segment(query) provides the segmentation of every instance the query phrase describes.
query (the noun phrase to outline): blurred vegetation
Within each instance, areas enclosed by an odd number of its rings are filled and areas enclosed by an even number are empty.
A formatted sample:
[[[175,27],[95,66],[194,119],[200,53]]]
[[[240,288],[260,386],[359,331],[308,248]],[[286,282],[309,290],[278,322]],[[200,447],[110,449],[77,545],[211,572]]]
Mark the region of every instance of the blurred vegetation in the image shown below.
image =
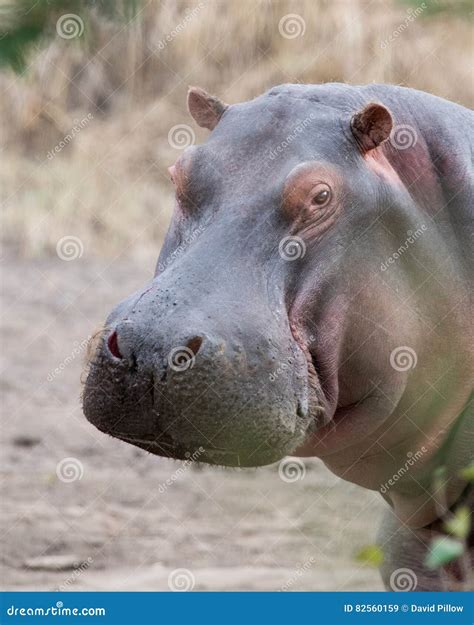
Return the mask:
[[[414,0],[398,0],[414,9],[423,5],[426,4],[425,17],[429,17],[435,15],[443,13],[447,15],[457,14],[463,17],[472,17],[473,13],[473,5],[472,0],[426,0],[422,1]]]
[[[0,0],[0,87],[4,96],[0,101],[2,148],[0,159],[3,241],[16,253],[32,255],[55,251],[56,241],[66,233],[81,237],[88,249],[100,253],[141,252],[146,246],[159,244],[169,221],[173,193],[165,170],[180,154],[167,140],[171,128],[178,124],[191,125],[199,142],[208,134],[193,125],[186,111],[187,85],[196,83],[231,103],[251,98],[282,82],[308,82],[343,81],[351,83],[382,82],[409,85],[468,105],[472,104],[472,31],[461,2],[426,2],[428,8],[411,21],[408,5],[400,0],[247,0],[222,2],[218,0],[123,0],[94,2],[90,0]],[[296,14],[304,24],[299,36],[283,37],[279,25],[288,14]],[[76,18],[62,34],[58,32],[68,14]]]
[[[431,541],[424,564],[430,569],[440,569],[457,562],[464,578],[461,583],[453,575],[449,568],[444,570],[444,578],[447,590],[459,590],[470,591],[474,590],[474,580],[468,543],[472,525],[471,512],[466,505],[458,505],[453,510],[448,508],[446,502],[447,474],[445,466],[441,465],[436,470],[433,479],[433,490],[436,494],[436,499],[441,503],[438,513],[443,522],[442,527],[443,533],[438,533]],[[459,476],[468,483],[474,482],[473,463],[460,471]]]
[[[76,15],[86,26],[84,31],[89,32],[93,16],[111,20],[121,20],[126,23],[134,17],[139,0],[120,0],[116,1],[98,0],[16,0],[16,2],[8,1],[0,4],[0,65],[7,65],[19,73],[27,68],[27,58],[29,53],[34,52],[34,46],[47,43],[51,39],[56,36],[56,25],[59,18],[65,14]]]
[[[354,559],[355,561],[368,566],[379,567],[382,563],[384,559],[384,554],[382,549],[378,545],[374,544],[369,544],[364,546],[355,553]]]
[[[449,568],[443,571],[444,582],[447,590],[474,591],[474,583],[473,572],[470,560],[468,543],[472,525],[472,515],[470,509],[465,505],[460,505],[451,510],[446,506],[445,500],[447,482],[448,478],[445,465],[440,465],[433,475],[433,489],[441,503],[439,510],[439,515],[442,520],[442,532],[437,532],[431,540],[425,559],[425,564],[428,569],[437,570],[454,563],[458,563],[465,579],[461,582],[450,573]],[[378,567],[384,562],[384,552],[383,545],[366,544],[354,554],[354,561],[369,566]],[[459,476],[468,483],[474,482],[474,463],[459,471]]]
[[[91,18],[95,16],[111,20],[121,20],[126,23],[137,15],[137,7],[145,5],[145,0],[17,0],[13,2],[8,0],[0,5],[0,65],[8,65],[18,72],[23,71],[27,67],[26,58],[34,45],[46,42],[55,36],[57,19],[62,15],[68,13],[78,16],[86,26],[85,31],[90,33]],[[470,17],[474,14],[472,0],[426,0],[421,3],[414,0],[398,0],[399,3],[406,5],[414,10],[422,8],[424,16],[428,17],[442,13],[448,14],[458,14],[464,17]]]
[[[474,463],[472,463],[461,471],[459,476],[469,482],[474,482]]]

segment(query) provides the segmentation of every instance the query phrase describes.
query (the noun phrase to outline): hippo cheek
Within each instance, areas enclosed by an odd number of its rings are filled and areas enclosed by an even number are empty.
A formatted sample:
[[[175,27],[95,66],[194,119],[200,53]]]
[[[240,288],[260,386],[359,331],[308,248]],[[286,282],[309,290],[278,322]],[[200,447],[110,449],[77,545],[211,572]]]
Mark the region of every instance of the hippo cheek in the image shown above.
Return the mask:
[[[270,323],[259,332],[236,330],[226,334],[207,329],[183,334],[171,341],[163,335],[134,327],[133,323],[116,324],[116,329],[105,335],[91,363],[83,399],[85,416],[100,430],[161,456],[194,460],[230,466],[257,466],[272,463],[293,451],[305,438],[311,423],[311,392],[305,355],[289,333]]]

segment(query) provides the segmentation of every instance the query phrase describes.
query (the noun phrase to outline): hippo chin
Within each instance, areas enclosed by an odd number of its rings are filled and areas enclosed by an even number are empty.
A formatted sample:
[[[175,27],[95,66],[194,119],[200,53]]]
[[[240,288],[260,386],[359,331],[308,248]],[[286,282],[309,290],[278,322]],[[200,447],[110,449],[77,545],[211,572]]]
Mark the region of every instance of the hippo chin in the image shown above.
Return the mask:
[[[380,491],[393,510],[386,522],[384,577],[390,587],[393,571],[405,565],[416,571],[418,589],[439,589],[441,576],[422,567],[426,545],[447,509],[463,499],[472,509],[474,496],[459,472],[473,460],[471,281],[472,191],[472,113],[463,107],[415,90],[385,85],[357,87],[340,84],[282,85],[249,102],[229,106],[198,88],[190,88],[187,105],[196,123],[212,131],[204,145],[188,147],[169,171],[176,190],[176,206],[152,282],[112,310],[90,362],[84,395],[84,415],[100,430],[161,456],[232,466],[257,466],[275,462],[289,454],[320,457],[335,474],[367,488]],[[434,476],[442,465],[445,477],[442,492]]]

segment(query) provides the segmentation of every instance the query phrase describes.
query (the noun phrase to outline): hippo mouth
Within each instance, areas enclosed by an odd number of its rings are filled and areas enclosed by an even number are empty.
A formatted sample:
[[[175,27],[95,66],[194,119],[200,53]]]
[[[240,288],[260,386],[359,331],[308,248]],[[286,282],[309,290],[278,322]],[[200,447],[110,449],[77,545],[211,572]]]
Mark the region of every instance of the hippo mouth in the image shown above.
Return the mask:
[[[120,433],[109,433],[114,437],[126,443],[131,444],[156,456],[189,462],[202,462],[208,464],[242,468],[270,464],[281,457],[274,449],[258,450],[258,465],[253,457],[257,450],[246,452],[242,450],[231,450],[215,447],[208,444],[204,446],[199,444],[184,446],[168,437],[161,435],[154,439],[150,438],[139,439]]]
[[[220,448],[208,443],[183,444],[164,434],[160,434],[154,437],[139,438],[119,432],[108,431],[107,434],[124,442],[140,448],[155,456],[190,462],[198,462],[229,467],[247,468],[268,465],[280,460],[291,452],[293,447],[288,451],[277,449],[269,445],[247,450],[242,449],[232,450],[224,448]]]
[[[154,361],[154,372],[144,376],[140,361],[133,366],[108,351],[108,339],[103,335],[89,367],[83,399],[85,415],[91,423],[104,433],[160,457],[234,467],[257,467],[277,462],[300,446],[307,437],[325,422],[321,390],[309,350],[298,342],[293,342],[298,361],[295,370],[287,369],[275,383],[260,374],[260,385],[253,384],[253,377],[247,375],[248,361],[243,359],[243,376],[237,370],[222,381],[224,364],[220,368],[212,361],[212,372],[220,373],[219,387],[209,385],[209,373],[197,355],[194,367],[187,371],[177,372],[165,366],[166,375],[160,372],[158,364]],[[278,393],[285,383],[287,387],[284,397],[286,405],[278,403]],[[292,378],[298,378],[300,386],[298,395],[293,390]],[[203,367],[202,378],[195,379]]]

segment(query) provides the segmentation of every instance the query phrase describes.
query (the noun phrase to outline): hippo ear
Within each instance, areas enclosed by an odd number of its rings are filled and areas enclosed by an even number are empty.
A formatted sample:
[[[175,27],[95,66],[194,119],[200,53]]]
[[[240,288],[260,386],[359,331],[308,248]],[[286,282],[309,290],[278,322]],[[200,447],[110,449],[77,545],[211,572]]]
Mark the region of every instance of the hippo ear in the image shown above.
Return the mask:
[[[188,91],[188,108],[191,115],[199,126],[213,130],[219,121],[222,115],[228,106],[216,97],[209,94],[199,87],[190,87]]]
[[[377,103],[369,103],[352,117],[351,122],[351,130],[363,153],[370,151],[388,139],[392,130],[393,122],[391,114],[385,106]]]

